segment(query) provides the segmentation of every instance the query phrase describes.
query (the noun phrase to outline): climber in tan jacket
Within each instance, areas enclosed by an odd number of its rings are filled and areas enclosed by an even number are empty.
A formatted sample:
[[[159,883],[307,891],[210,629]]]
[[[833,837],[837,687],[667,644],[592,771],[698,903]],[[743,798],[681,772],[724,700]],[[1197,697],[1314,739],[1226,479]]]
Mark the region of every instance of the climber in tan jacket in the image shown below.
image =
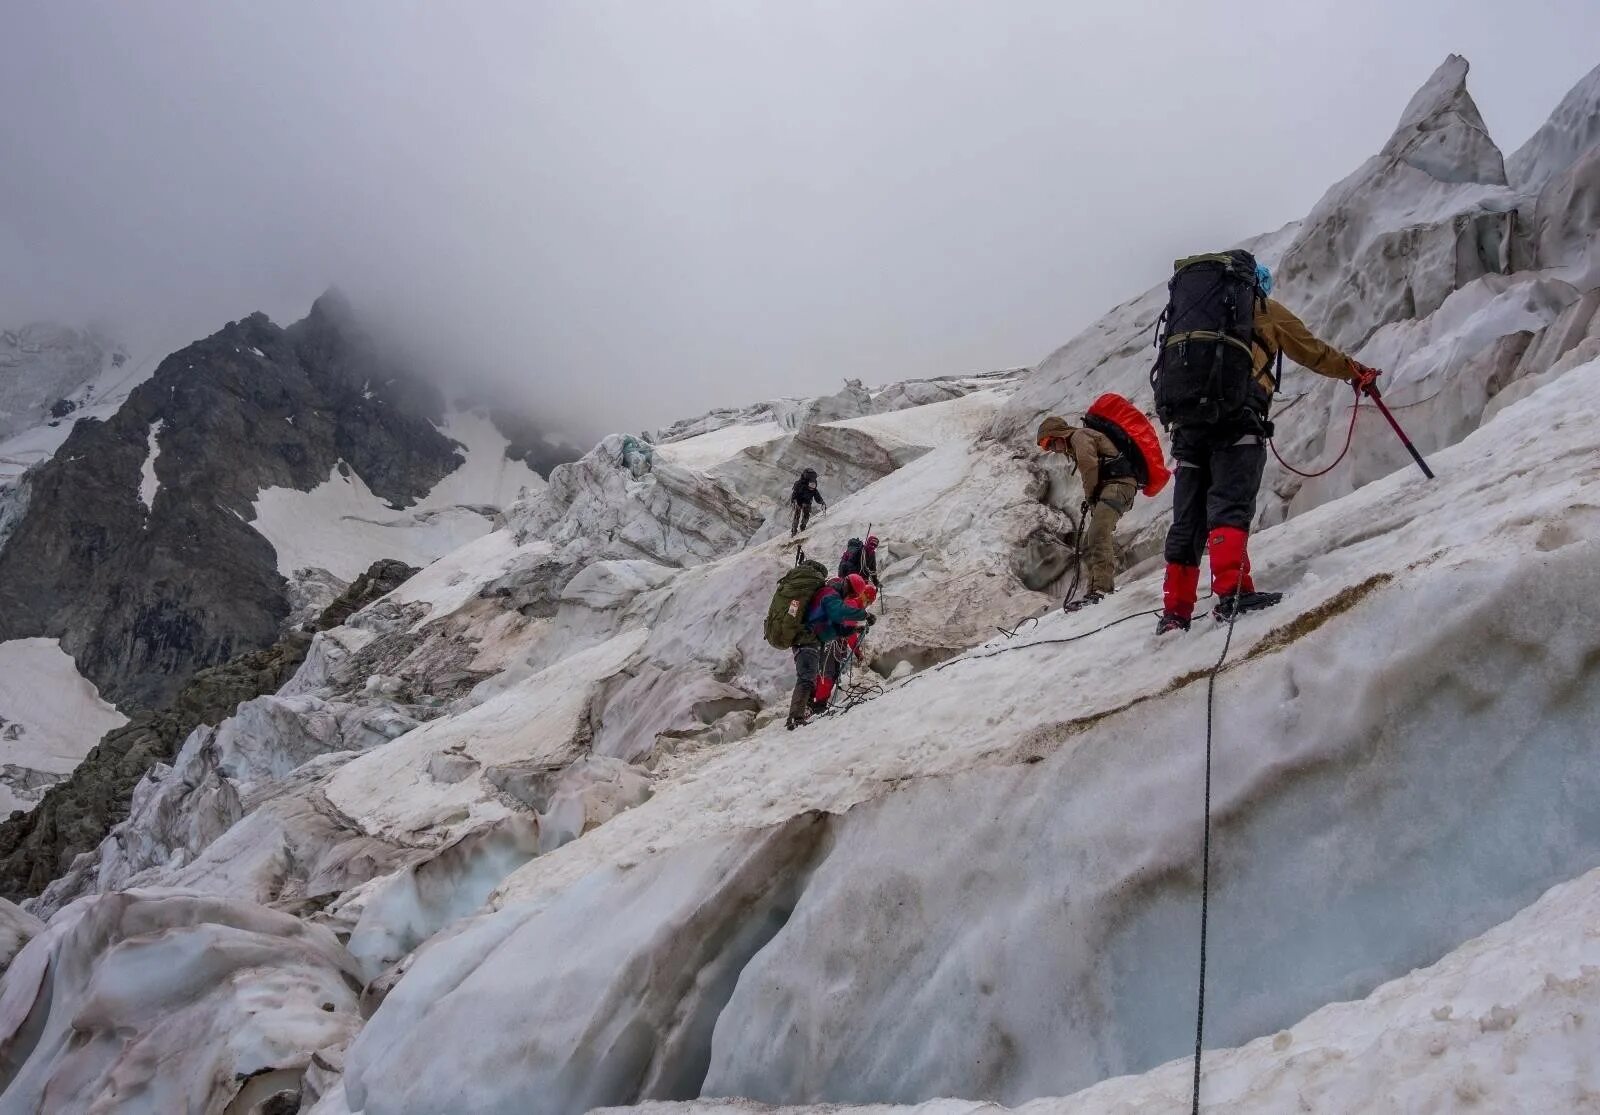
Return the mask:
[[[1116,526],[1122,515],[1131,509],[1138,487],[1132,468],[1109,437],[1093,429],[1072,426],[1060,417],[1048,416],[1038,428],[1037,442],[1041,449],[1066,455],[1075,465],[1081,479],[1088,522],[1080,546],[1080,553],[1088,574],[1088,592],[1080,600],[1068,602],[1064,607],[1069,612],[1097,603],[1114,590],[1115,561],[1113,539]]]
[[[1252,351],[1255,381],[1270,400],[1277,386],[1272,365],[1278,353],[1318,374],[1356,384],[1369,384],[1376,379],[1376,373],[1329,344],[1317,338],[1294,313],[1272,298],[1264,297],[1254,315]]]

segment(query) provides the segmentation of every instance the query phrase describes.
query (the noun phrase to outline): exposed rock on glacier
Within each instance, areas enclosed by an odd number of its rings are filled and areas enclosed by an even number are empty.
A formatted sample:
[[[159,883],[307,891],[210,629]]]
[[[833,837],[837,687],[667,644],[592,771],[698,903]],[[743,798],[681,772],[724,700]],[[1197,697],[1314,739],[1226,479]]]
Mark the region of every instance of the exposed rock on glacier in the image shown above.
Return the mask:
[[[9,488],[29,468],[49,460],[82,418],[106,419],[122,405],[130,391],[152,375],[158,363],[172,348],[164,347],[133,352],[95,330],[81,330],[43,322],[0,330],[0,492]]]
[[[176,893],[134,891],[86,899],[57,918],[14,959],[0,993],[0,1069],[5,1085],[0,1111],[9,1113],[119,1111],[156,1113],[293,1110],[303,1074],[318,1048],[343,1046],[360,1026],[351,960],[327,930],[248,905]],[[256,1108],[279,1095],[287,1106]]]
[[[1597,66],[1569,91],[1548,119],[1506,162],[1506,173],[1511,185],[1520,191],[1537,191],[1600,145],[1600,66]]]

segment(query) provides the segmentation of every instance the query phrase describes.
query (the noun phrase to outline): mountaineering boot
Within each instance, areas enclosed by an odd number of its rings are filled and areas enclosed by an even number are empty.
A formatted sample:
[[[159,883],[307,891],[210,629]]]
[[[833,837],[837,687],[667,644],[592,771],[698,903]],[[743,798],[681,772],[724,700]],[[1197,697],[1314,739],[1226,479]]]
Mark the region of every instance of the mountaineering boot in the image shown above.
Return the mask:
[[[827,700],[821,700],[813,698],[810,704],[810,709],[813,714],[819,714],[825,712],[829,706]]]
[[[1217,621],[1226,622],[1248,612],[1264,609],[1278,604],[1282,598],[1282,592],[1240,592],[1219,600],[1212,612]]]
[[[1174,630],[1189,631],[1191,623],[1190,619],[1176,614],[1170,611],[1164,611],[1158,619],[1156,634],[1160,636]]]
[[[1069,600],[1064,603],[1062,609],[1065,614],[1072,614],[1084,608],[1101,602],[1107,594],[1092,590],[1083,597],[1076,601]]]
[[[809,712],[807,715],[797,718],[793,716],[788,717],[785,724],[786,730],[793,731],[799,726],[803,726],[809,722],[810,718]]]

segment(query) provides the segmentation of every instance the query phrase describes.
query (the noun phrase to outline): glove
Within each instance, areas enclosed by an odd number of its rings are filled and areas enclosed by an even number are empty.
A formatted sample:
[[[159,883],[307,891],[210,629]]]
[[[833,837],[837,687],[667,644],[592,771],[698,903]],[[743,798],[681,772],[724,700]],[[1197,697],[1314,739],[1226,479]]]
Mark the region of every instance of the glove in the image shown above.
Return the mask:
[[[875,624],[878,617],[874,614],[868,613],[864,621],[867,627],[871,627]]]
[[[1377,369],[1352,361],[1352,367],[1353,377],[1351,381],[1353,387],[1358,393],[1367,394],[1371,393],[1375,387],[1378,377],[1382,374],[1381,370]]]

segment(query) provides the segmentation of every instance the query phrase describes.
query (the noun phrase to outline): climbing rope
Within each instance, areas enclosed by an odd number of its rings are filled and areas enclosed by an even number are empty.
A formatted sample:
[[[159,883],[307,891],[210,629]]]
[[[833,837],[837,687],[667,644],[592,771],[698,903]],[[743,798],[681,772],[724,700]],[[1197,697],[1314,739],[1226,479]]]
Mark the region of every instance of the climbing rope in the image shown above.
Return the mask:
[[[1362,395],[1358,395],[1351,409],[1351,417],[1344,446],[1334,461],[1322,469],[1315,472],[1304,472],[1291,465],[1279,454],[1274,441],[1269,439],[1268,443],[1274,456],[1284,468],[1294,474],[1304,478],[1316,478],[1324,475],[1333,470],[1347,455],[1352,445]],[[1444,393],[1442,389],[1431,395],[1408,403],[1392,404],[1388,407],[1391,411],[1407,409],[1429,403]],[[1309,396],[1308,392],[1293,398],[1275,413],[1279,416],[1297,402]]]
[[[1024,618],[1011,628],[996,626],[995,630],[1008,640],[1017,636],[1025,628],[1038,623],[1039,616]]]
[[[1200,1088],[1204,1026],[1205,990],[1209,904],[1209,861],[1211,830],[1211,807],[1214,694],[1216,679],[1223,666],[1230,648],[1237,615],[1237,601],[1243,588],[1242,579],[1234,592],[1235,607],[1229,611],[1227,635],[1221,653],[1208,675],[1206,705],[1206,726],[1202,868],[1202,899],[1200,933],[1200,952],[1191,1115],[1200,1115]]]
[[[1074,557],[1074,568],[1073,577],[1063,601],[1063,611],[1072,603],[1077,596],[1081,583],[1083,570],[1082,551],[1082,542],[1085,522],[1088,514],[1088,502],[1084,501],[1080,506],[1079,516],[1073,533],[1072,546]],[[1009,640],[1016,637],[1024,628],[1037,623],[1040,616],[1023,618],[1012,628],[996,626],[995,630]]]
[[[1336,458],[1327,466],[1317,472],[1305,472],[1288,463],[1278,452],[1274,440],[1269,439],[1268,443],[1274,456],[1285,469],[1298,476],[1305,478],[1315,478],[1325,475],[1339,465],[1348,453],[1353,443],[1353,437],[1359,412],[1361,396],[1357,395],[1355,402],[1351,408],[1351,417],[1344,446]]]
[[[1160,614],[1161,609],[1157,608],[1128,614],[1090,631],[1071,636],[1040,639],[993,648],[983,653],[968,653],[947,660],[904,679],[901,684],[907,684],[948,667],[962,663],[991,657],[1004,653],[1040,646],[1072,643],[1092,636],[1133,619]]]
[[[1073,540],[1074,560],[1074,568],[1073,579],[1063,602],[1063,609],[1075,599],[1081,583],[1083,569],[1082,548],[1086,520],[1089,513],[1089,502],[1085,500],[1080,504],[1079,515],[1075,528]]]

